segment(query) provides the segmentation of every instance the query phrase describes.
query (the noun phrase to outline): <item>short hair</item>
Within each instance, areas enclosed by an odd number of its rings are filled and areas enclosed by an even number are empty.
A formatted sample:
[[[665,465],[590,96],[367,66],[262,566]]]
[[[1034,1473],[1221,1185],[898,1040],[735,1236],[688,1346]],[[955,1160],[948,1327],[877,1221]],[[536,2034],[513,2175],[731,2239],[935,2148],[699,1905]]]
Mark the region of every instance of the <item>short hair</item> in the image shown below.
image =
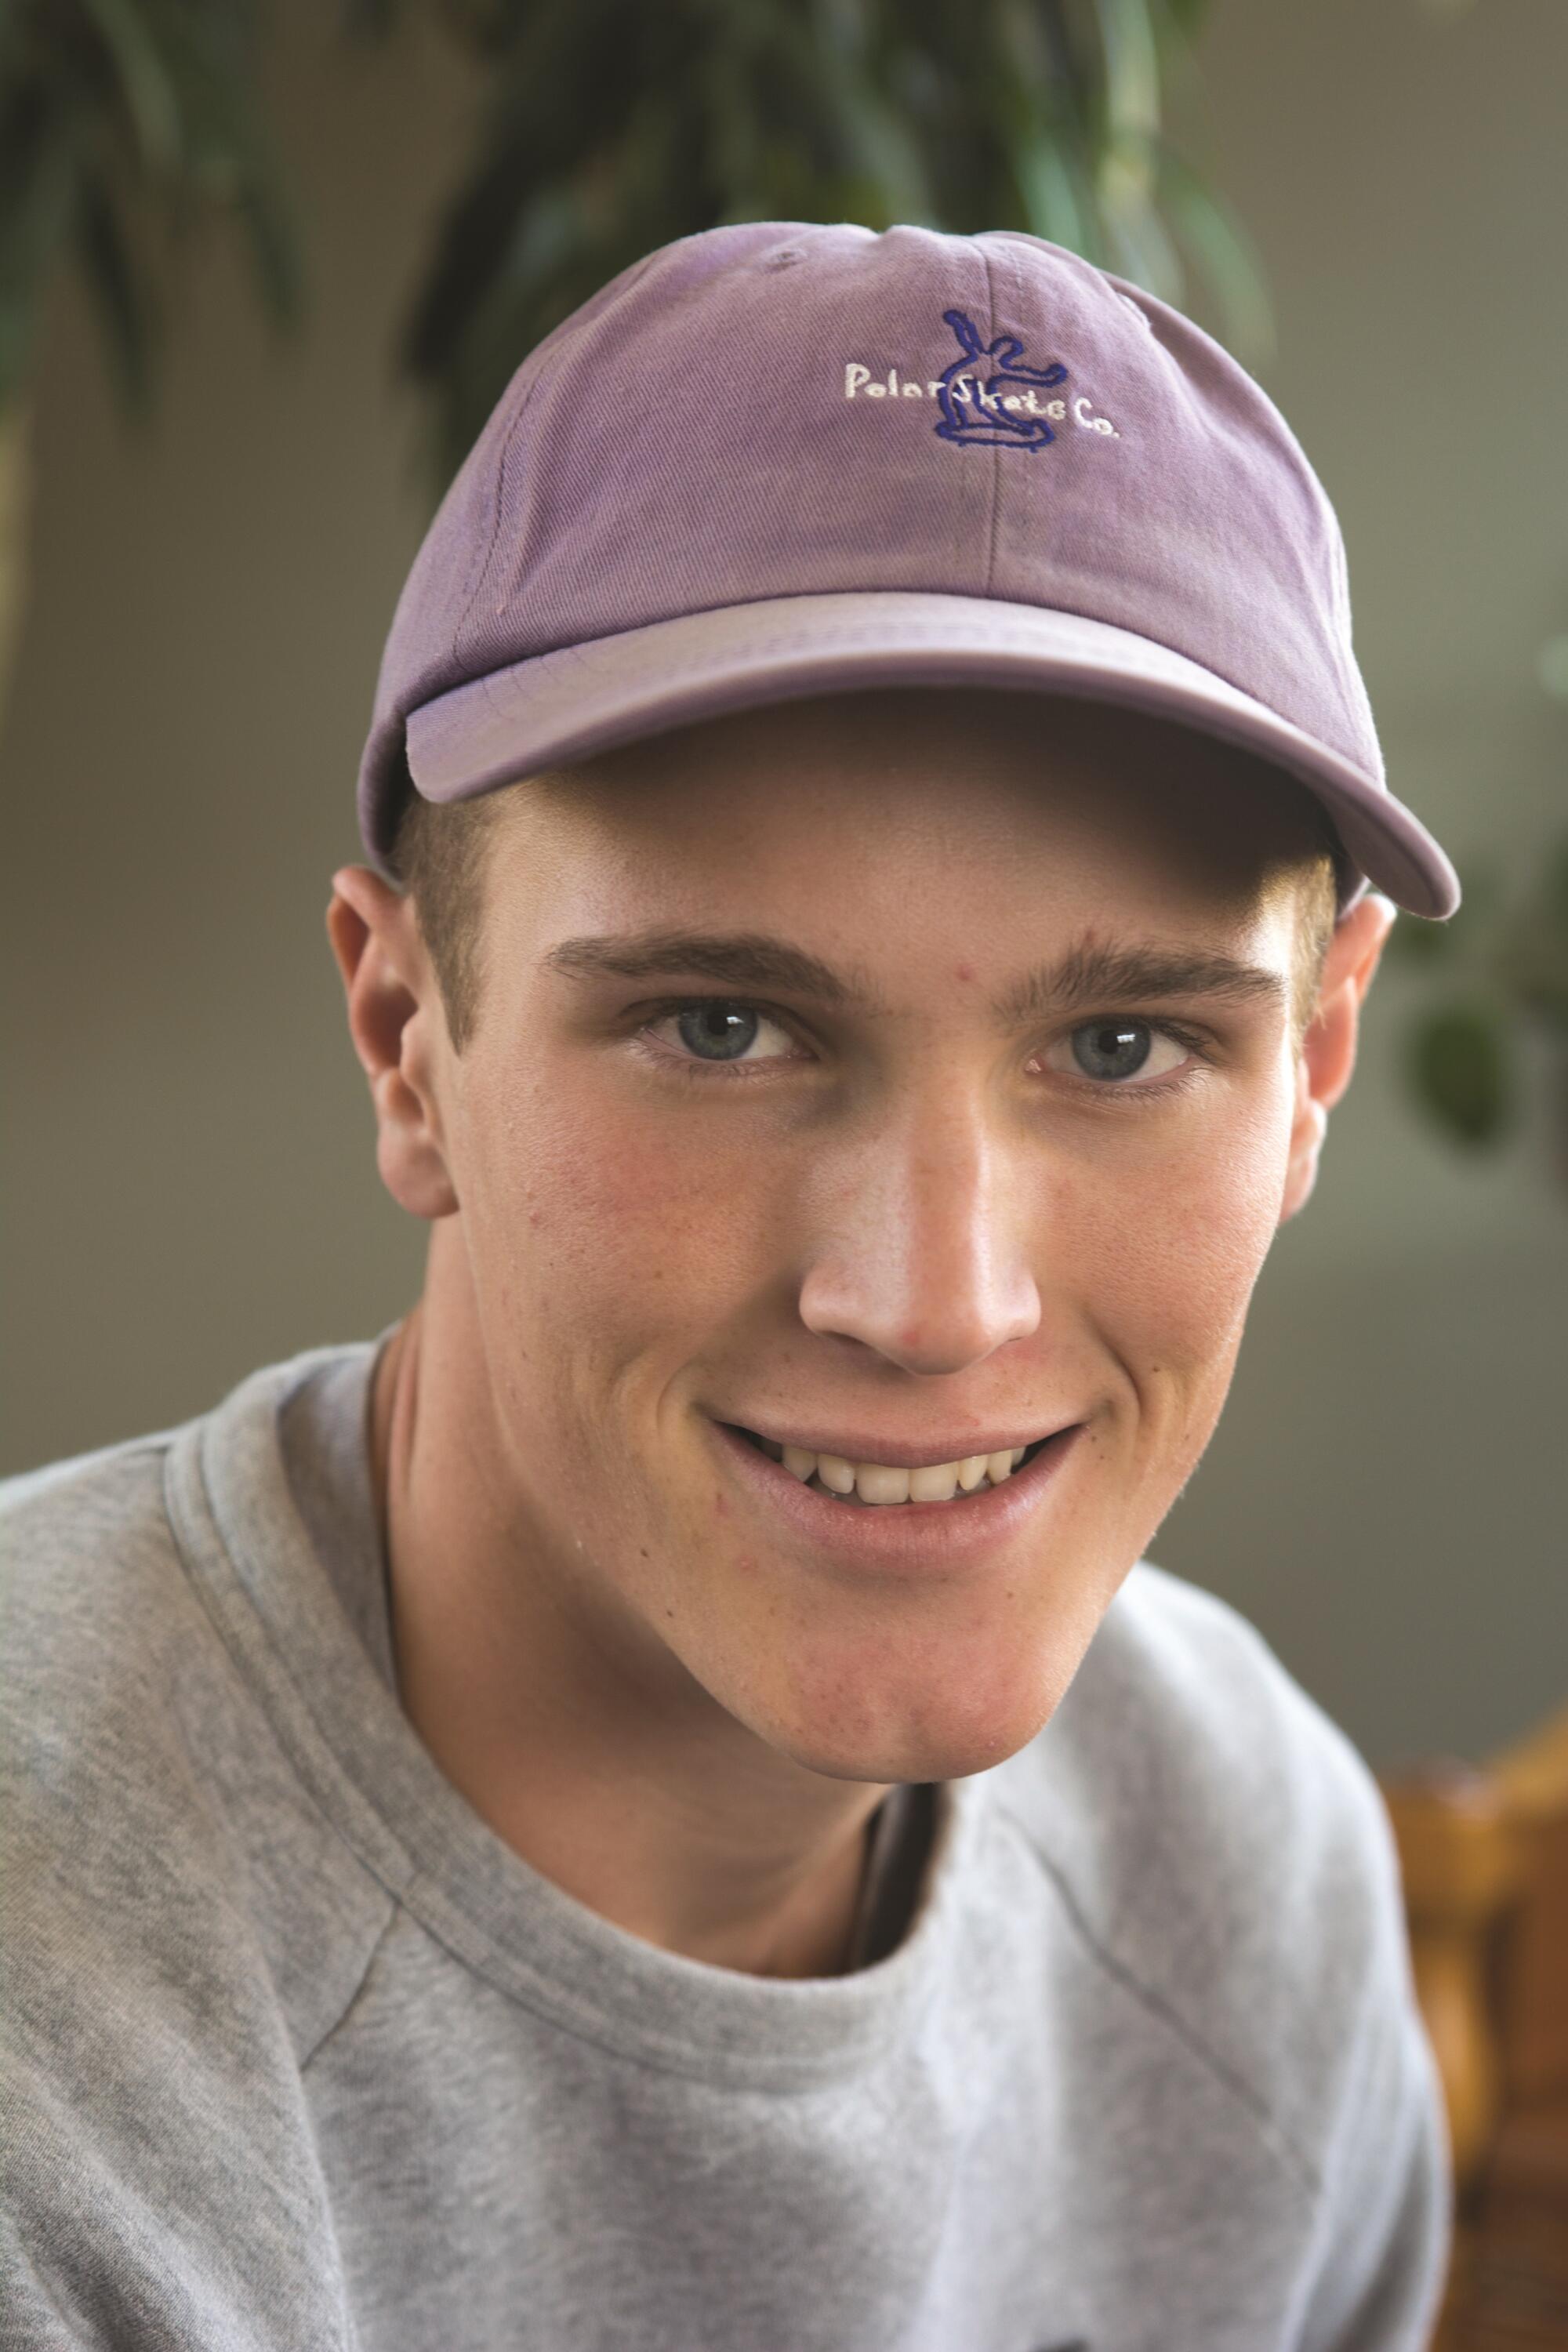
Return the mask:
[[[389,862],[408,899],[434,969],[453,1050],[460,1055],[476,1024],[480,994],[486,870],[485,845],[499,815],[501,800],[520,787],[510,784],[448,803],[433,803],[411,789],[397,820]]]
[[[460,1055],[476,1025],[483,982],[483,942],[487,870],[486,846],[505,800],[537,779],[527,779],[455,802],[437,804],[410,791],[396,828],[390,863],[404,886],[434,968],[453,1051]],[[1281,780],[1294,785],[1310,846],[1286,869],[1296,876],[1298,926],[1290,990],[1291,1059],[1298,1058],[1315,1009],[1327,952],[1336,926],[1342,847],[1323,806],[1313,795],[1281,773]]]

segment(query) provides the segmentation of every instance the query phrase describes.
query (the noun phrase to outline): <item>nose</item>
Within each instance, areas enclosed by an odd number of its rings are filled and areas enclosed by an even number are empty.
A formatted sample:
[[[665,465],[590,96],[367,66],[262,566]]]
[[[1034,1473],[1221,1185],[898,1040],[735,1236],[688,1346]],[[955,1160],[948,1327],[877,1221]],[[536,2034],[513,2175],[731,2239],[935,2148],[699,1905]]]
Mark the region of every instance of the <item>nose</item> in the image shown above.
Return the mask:
[[[808,1330],[854,1339],[907,1371],[949,1375],[974,1366],[1008,1341],[1030,1336],[1039,1325],[1042,1301],[1029,1264],[1027,1223],[1019,1196],[1018,1172],[982,1102],[956,1100],[951,1095],[938,1106],[922,1097],[893,1129],[885,1122],[858,1140],[846,1166],[819,1171],[823,1181],[814,1190],[819,1235],[800,1294],[799,1311]]]

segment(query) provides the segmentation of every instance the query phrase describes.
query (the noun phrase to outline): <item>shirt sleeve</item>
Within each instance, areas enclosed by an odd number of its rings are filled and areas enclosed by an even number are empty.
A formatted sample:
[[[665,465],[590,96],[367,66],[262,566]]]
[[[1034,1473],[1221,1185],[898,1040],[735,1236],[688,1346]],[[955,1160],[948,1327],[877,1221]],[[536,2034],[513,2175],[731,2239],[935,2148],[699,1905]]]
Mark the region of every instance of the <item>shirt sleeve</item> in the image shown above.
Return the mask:
[[[1440,2079],[1415,1999],[1396,1853],[1385,1810],[1370,1779],[1375,1918],[1359,2021],[1345,2070],[1345,2096],[1325,2165],[1300,2352],[1428,2352],[1446,2284],[1452,2242],[1452,2159]]]

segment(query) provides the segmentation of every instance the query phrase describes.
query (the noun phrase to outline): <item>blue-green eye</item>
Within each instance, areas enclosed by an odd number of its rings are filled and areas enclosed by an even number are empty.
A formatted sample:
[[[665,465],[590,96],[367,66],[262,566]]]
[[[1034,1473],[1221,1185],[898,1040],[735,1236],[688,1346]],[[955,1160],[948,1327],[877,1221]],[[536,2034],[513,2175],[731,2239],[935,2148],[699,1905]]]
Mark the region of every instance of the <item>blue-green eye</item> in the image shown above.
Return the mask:
[[[1050,1046],[1048,1054],[1033,1065],[1094,1081],[1092,1091],[1107,1096],[1164,1097],[1170,1090],[1154,1083],[1168,1077],[1179,1086],[1184,1062],[1213,1060],[1201,1035],[1174,1022],[1158,1022],[1140,1016],[1106,1014],[1083,1022]]]
[[[743,1001],[724,999],[681,999],[668,1002],[648,1020],[640,1034],[666,1063],[672,1063],[690,1076],[705,1069],[719,1076],[731,1070],[738,1076],[759,1072],[771,1065],[802,1059],[787,1027],[777,1018]]]
[[[755,1042],[762,1017],[751,1008],[711,1001],[689,1006],[674,1017],[680,1040],[699,1059],[723,1061],[735,1060]]]
[[[1133,1076],[1148,1061],[1153,1034],[1149,1024],[1132,1018],[1100,1019],[1081,1024],[1071,1033],[1071,1050],[1080,1070],[1090,1078],[1114,1080]]]

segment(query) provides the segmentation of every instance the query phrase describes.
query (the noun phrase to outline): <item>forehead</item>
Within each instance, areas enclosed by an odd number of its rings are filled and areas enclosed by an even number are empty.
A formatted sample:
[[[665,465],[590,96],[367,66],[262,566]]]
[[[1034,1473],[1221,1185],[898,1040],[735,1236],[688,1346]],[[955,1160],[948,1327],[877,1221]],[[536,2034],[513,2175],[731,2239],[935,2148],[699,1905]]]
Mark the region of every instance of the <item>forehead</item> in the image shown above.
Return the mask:
[[[631,744],[509,790],[495,878],[520,917],[530,900],[540,917],[586,897],[618,919],[819,919],[871,942],[905,934],[911,920],[1002,929],[1103,912],[1122,921],[1232,924],[1272,902],[1321,842],[1310,796],[1292,779],[1238,748],[1143,713],[1073,698],[982,689],[904,687],[807,698],[731,713]]]

